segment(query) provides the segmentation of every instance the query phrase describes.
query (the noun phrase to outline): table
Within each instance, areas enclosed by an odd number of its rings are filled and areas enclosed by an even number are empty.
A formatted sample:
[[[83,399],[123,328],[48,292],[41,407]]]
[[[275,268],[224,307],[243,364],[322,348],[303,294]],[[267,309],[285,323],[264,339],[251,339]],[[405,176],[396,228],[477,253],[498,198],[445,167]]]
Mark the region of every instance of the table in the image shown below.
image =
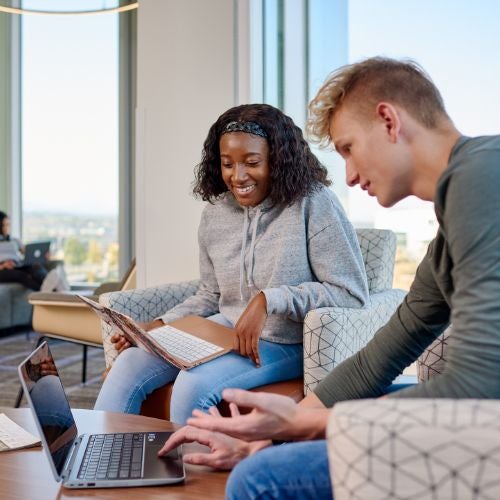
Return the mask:
[[[0,499],[5,500],[47,500],[77,498],[117,498],[166,499],[211,499],[224,498],[224,491],[228,473],[215,471],[206,467],[186,465],[186,481],[178,485],[159,486],[134,488],[68,489],[61,486],[53,477],[48,461],[41,447],[0,453]],[[159,431],[171,431],[178,427],[170,422],[142,416],[87,410],[72,410],[80,433]],[[20,409],[0,408],[7,416],[33,434],[38,435],[30,410],[26,408]],[[184,445],[185,451],[205,448],[197,444]]]

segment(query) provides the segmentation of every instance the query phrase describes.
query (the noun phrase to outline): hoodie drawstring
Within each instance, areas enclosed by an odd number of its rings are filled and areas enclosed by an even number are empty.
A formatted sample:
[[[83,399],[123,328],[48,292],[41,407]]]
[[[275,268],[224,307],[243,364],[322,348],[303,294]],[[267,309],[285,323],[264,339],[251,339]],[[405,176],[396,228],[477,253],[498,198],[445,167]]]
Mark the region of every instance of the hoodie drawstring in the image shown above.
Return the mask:
[[[242,302],[244,300],[243,293],[244,273],[245,261],[244,263],[245,257],[245,250],[247,239],[248,228],[249,220],[248,208],[244,206],[244,223],[243,228],[242,243],[240,257],[240,298]]]
[[[253,276],[254,263],[255,259],[254,257],[256,240],[257,229],[261,213],[261,208],[259,207],[256,212],[253,222],[253,226],[249,254],[249,265],[247,270],[246,283],[248,288],[255,287]],[[245,265],[245,252],[247,241],[247,236],[249,224],[249,211],[247,207],[244,207],[244,222],[240,262],[240,298],[242,302],[244,300],[243,289]]]

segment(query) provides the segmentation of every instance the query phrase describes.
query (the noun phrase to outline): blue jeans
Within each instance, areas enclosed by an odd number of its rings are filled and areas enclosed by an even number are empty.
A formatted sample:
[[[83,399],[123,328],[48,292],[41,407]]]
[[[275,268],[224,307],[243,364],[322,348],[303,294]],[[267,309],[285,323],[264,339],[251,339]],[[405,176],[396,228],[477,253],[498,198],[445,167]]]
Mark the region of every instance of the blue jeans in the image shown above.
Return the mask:
[[[301,377],[303,372],[302,344],[281,344],[260,340],[259,349],[262,366],[258,369],[250,359],[231,352],[187,371],[182,371],[165,361],[138,348],[129,348],[121,353],[107,376],[97,399],[94,409],[99,410],[138,414],[143,401],[155,390],[175,380],[171,398],[170,417],[171,421],[182,424],[190,417],[193,409],[207,410],[221,401],[222,390],[227,387],[249,389],[270,383]],[[221,314],[210,319],[226,325],[232,326]]]
[[[256,499],[312,499],[316,500],[332,498],[332,494],[326,444],[325,440],[284,444],[267,448],[245,459],[235,467],[229,477],[226,489],[226,499],[231,500]]]

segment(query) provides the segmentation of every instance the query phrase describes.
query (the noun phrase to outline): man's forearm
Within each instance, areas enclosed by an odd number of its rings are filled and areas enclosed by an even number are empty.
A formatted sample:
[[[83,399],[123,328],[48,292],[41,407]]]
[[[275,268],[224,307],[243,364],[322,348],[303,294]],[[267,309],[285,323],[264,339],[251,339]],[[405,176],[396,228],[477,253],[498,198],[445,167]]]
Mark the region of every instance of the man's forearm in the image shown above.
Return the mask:
[[[296,441],[307,440],[324,439],[326,435],[326,428],[330,411],[330,409],[322,408],[302,408],[298,411],[292,427],[289,432],[289,435],[284,438]]]

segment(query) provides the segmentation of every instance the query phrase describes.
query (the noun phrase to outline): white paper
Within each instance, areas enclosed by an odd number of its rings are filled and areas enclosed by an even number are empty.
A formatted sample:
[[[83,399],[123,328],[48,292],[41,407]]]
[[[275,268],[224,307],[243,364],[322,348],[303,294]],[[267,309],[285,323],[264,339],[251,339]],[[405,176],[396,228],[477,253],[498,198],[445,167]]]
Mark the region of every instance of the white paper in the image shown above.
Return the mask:
[[[9,418],[4,413],[0,413],[0,452],[4,451],[35,446],[40,444],[40,439],[25,430]]]

